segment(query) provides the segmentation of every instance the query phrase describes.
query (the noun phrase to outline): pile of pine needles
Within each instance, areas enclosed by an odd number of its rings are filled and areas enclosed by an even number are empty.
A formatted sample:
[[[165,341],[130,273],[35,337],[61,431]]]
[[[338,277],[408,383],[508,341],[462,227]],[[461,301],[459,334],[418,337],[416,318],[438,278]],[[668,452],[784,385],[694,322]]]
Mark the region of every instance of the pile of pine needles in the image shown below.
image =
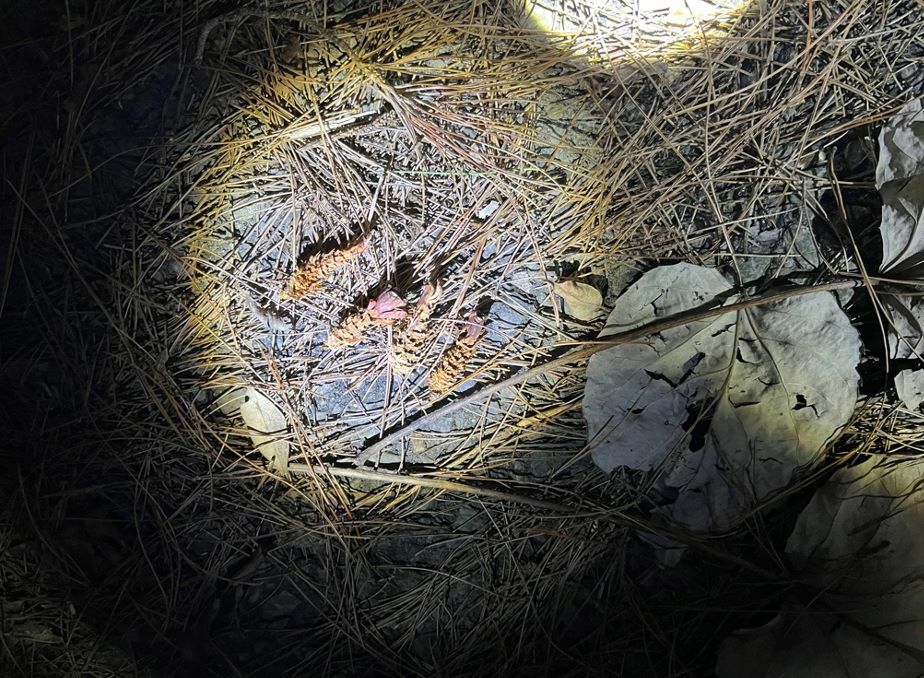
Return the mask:
[[[451,412],[452,402],[595,337],[604,320],[580,321],[564,313],[554,289],[560,280],[586,281],[614,298],[633,275],[654,264],[681,260],[721,267],[743,285],[797,271],[840,272],[876,257],[876,209],[872,179],[875,128],[924,84],[924,17],[918,2],[771,0],[726,13],[681,35],[633,31],[636,14],[574,2],[573,31],[549,32],[514,2],[261,3],[231,10],[219,2],[78,2],[9,17],[1,63],[13,86],[4,106],[3,198],[12,215],[2,292],[4,415],[14,455],[3,468],[5,500],[0,528],[0,664],[14,675],[692,675],[712,670],[716,645],[729,630],[766,620],[794,585],[777,550],[795,513],[781,500],[720,539],[678,534],[648,518],[654,474],[602,474],[590,463],[580,409],[584,364],[558,365]],[[867,402],[838,447],[839,460],[878,446],[916,445],[915,416],[897,410],[879,389],[868,389]],[[246,386],[267,395],[287,416],[290,472],[267,467],[244,422],[222,399]],[[355,341],[330,342],[350,314],[363,314],[387,293],[399,298],[403,316],[370,321]],[[682,566],[662,572],[638,531],[667,534],[689,546]],[[466,336],[472,337],[450,384],[434,390],[431,376]],[[291,276],[309,270],[296,295]]]

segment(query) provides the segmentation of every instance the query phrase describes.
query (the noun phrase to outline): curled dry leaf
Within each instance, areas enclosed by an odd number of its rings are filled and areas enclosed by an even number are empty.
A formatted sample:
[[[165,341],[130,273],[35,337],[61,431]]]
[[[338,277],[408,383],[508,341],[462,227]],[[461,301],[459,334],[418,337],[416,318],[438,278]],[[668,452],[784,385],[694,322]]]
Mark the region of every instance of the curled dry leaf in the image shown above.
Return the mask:
[[[278,472],[283,473],[287,472],[290,444],[285,438],[288,428],[288,422],[282,410],[268,397],[256,389],[249,387],[240,390],[239,412],[248,429],[255,448],[267,459],[271,468]]]
[[[910,101],[891,119],[882,128],[879,139],[880,155],[876,171],[876,184],[880,189],[889,182],[906,180],[924,173],[924,100],[918,98]]]
[[[891,359],[904,359],[920,361],[924,353],[924,301],[919,297],[913,297],[906,295],[894,295],[886,300],[890,318],[888,345]],[[924,398],[924,369],[905,369],[898,372],[894,379],[897,394],[904,405],[912,411],[919,411]]]
[[[908,103],[899,113],[884,126],[880,134],[880,156],[876,173],[876,180],[883,202],[882,218],[880,228],[883,244],[883,255],[881,272],[902,275],[920,268],[924,259],[924,109],[921,98]]]
[[[789,485],[795,471],[816,461],[853,412],[857,397],[860,344],[858,335],[832,295],[823,293],[795,297],[773,304],[701,320],[595,354],[589,361],[583,405],[593,459],[606,472],[620,465],[645,471],[664,465],[667,485],[678,490],[677,499],[665,511],[692,530],[723,529],[733,524],[756,505]],[[685,263],[651,270],[619,297],[600,337],[631,329],[728,296],[731,286],[717,271]]]
[[[598,289],[588,284],[568,280],[553,284],[553,290],[563,301],[565,313],[574,318],[585,322],[593,320],[600,314],[603,302],[602,295]]]

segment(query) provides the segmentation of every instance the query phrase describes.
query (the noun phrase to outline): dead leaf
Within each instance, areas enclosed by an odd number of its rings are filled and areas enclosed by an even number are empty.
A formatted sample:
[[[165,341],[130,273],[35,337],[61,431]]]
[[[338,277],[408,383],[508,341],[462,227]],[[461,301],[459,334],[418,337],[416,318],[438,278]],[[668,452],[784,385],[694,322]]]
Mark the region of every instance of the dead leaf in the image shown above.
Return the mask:
[[[583,405],[593,459],[605,472],[621,466],[647,471],[665,465],[667,485],[680,491],[667,513],[691,529],[725,529],[764,499],[788,486],[796,469],[812,464],[853,412],[857,396],[860,343],[858,334],[831,294],[823,293],[790,298],[778,303],[698,321],[595,354],[589,361]],[[711,302],[727,294],[732,286],[716,271],[685,263],[651,270],[617,299],[601,338]]]
[[[889,354],[891,359],[908,359],[920,361],[924,353],[924,304],[919,297],[904,295],[894,295],[886,298],[886,305],[889,311],[890,322],[888,340]],[[924,401],[924,369],[905,369],[897,373],[894,379],[897,393],[902,402],[908,409],[917,412]]]
[[[288,430],[288,422],[282,410],[268,397],[252,387],[247,387],[241,394],[239,409],[241,417],[248,428],[255,448],[267,459],[271,468],[278,472],[283,473],[287,472],[290,443],[284,439]]]
[[[924,100],[918,98],[909,102],[891,119],[882,128],[879,139],[880,153],[876,171],[876,186],[881,189],[888,182],[905,180],[924,173]]]
[[[762,627],[738,631],[728,636],[720,645],[716,673],[718,678],[866,678],[873,676],[884,678],[918,678],[924,667],[915,657],[861,629],[845,623],[834,614],[816,610],[809,610],[797,604],[788,604],[778,616]]]
[[[880,230],[883,242],[883,256],[881,272],[897,272],[921,263],[921,258],[924,253],[924,110],[921,99],[915,99],[902,108],[900,112],[885,124],[879,136],[880,155],[876,172],[876,183],[884,200]]]
[[[720,645],[717,673],[720,678],[751,676],[762,678],[865,678],[871,676],[894,678],[918,678],[924,671],[924,544],[920,537],[924,514],[924,459],[875,457],[860,464],[838,470],[815,494],[800,516],[785,549],[801,581],[816,589],[811,610],[789,603],[775,620],[760,628],[735,632]]]
[[[891,641],[924,652],[924,541],[920,538],[924,525],[924,458],[874,458],[860,464],[838,470],[824,486],[818,490],[799,518],[786,546],[786,552],[803,579],[820,591],[820,600],[830,609],[849,616],[852,620]]]
[[[240,406],[246,393],[247,389],[243,387],[230,387],[217,394],[212,402],[213,406],[218,408],[226,417],[236,417],[240,412]]]
[[[602,295],[598,289],[588,284],[569,280],[553,284],[553,291],[563,300],[565,313],[578,320],[586,322],[591,321],[599,315],[603,302]]]
[[[883,257],[881,271],[894,276],[921,277],[924,273],[924,106],[921,99],[917,99],[904,106],[899,113],[885,124],[879,136],[880,155],[876,173],[877,186],[882,196],[883,205],[880,229],[883,242]],[[897,295],[889,299],[892,325],[888,340],[890,359],[920,358],[924,349],[924,306],[912,297]],[[924,369],[905,369],[896,375],[895,384],[900,400],[911,410],[917,411],[924,400]]]
[[[924,246],[924,174],[903,181],[889,182],[880,191],[883,202],[882,216],[880,230],[883,241],[883,262],[880,270],[884,273],[900,274],[912,269],[920,267]]]

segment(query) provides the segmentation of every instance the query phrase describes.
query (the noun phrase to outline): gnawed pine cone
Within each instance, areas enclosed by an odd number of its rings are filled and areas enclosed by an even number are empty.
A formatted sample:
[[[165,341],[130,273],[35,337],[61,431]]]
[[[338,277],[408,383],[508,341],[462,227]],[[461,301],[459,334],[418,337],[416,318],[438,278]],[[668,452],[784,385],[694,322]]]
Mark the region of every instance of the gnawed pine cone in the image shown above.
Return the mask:
[[[405,375],[411,372],[419,364],[424,350],[431,336],[430,320],[432,316],[433,307],[441,292],[439,285],[428,284],[424,288],[420,298],[414,310],[408,318],[398,323],[396,327],[392,349],[389,354],[389,363],[394,375]]]
[[[366,308],[352,311],[345,316],[338,326],[332,328],[326,344],[330,349],[336,349],[348,345],[358,344],[365,340],[365,336],[370,327],[374,325],[389,325],[407,317],[404,299],[393,290],[386,290],[373,299],[369,301]]]
[[[354,244],[341,249],[336,249],[326,253],[312,255],[297,266],[280,295],[280,299],[300,299],[317,292],[323,287],[323,281],[329,277],[338,269],[346,265],[361,254],[367,248],[367,240],[363,238]]]
[[[468,317],[468,323],[465,330],[443,354],[428,378],[428,385],[432,395],[439,396],[446,394],[462,381],[466,373],[466,367],[476,352],[478,344],[483,334],[483,320],[472,312]]]
[[[364,341],[366,332],[374,322],[372,318],[366,309],[361,309],[350,312],[343,318],[338,326],[332,328],[326,343],[327,348],[336,349],[349,345],[355,345]]]

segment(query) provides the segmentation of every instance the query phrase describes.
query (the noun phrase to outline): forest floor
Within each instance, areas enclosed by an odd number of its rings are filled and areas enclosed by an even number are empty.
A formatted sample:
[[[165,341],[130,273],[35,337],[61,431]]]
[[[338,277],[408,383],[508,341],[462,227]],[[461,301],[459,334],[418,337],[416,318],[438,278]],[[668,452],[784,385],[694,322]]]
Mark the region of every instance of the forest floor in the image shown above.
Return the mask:
[[[6,11],[1,61],[10,84],[3,110],[3,198],[10,224],[0,306],[4,428],[12,433],[0,534],[0,663],[14,675],[675,676],[714,674],[718,644],[733,630],[768,622],[785,599],[806,594],[785,576],[781,546],[825,471],[722,535],[670,534],[688,547],[679,566],[664,569],[644,536],[667,530],[652,514],[659,472],[601,471],[591,459],[581,407],[587,360],[550,368],[457,408],[452,403],[596,337],[613,302],[653,266],[686,261],[718,269],[739,286],[758,290],[794,272],[814,277],[878,265],[880,199],[874,184],[878,128],[924,87],[924,15],[918,2],[765,0],[698,23],[576,2],[565,17],[502,1],[269,2],[239,10],[217,1],[76,1],[55,8]],[[843,302],[865,342],[861,406],[836,445],[834,460],[914,437],[921,416],[901,408],[887,386],[875,308],[859,297]],[[319,278],[308,293],[291,294],[297,269]]]

